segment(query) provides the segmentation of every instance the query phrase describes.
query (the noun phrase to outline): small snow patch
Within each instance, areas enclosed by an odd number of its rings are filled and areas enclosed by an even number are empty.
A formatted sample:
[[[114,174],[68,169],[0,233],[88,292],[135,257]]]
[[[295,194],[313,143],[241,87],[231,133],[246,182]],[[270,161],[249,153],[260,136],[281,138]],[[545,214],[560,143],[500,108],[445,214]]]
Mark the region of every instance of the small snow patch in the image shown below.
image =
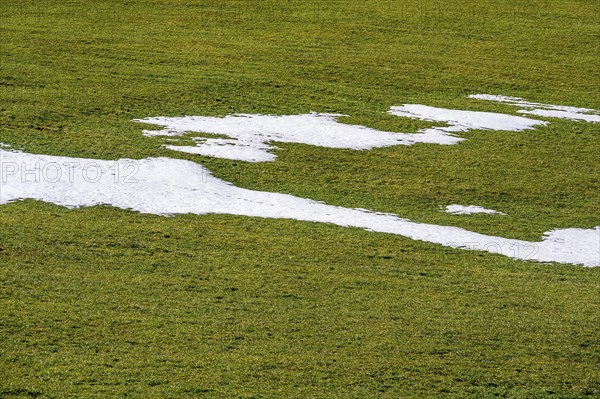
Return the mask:
[[[393,107],[387,112],[393,115],[418,119],[428,121],[449,123],[449,127],[438,127],[432,128],[442,132],[448,133],[459,132],[464,132],[472,130],[520,131],[534,128],[536,125],[545,125],[547,122],[517,116],[488,112],[457,110],[453,110],[422,105],[414,104],[404,104],[406,105]]]
[[[457,215],[463,215],[483,213],[484,214],[493,214],[506,215],[505,213],[490,209],[487,209],[483,207],[479,206],[472,205],[466,206],[455,204],[453,204],[446,207],[446,212]]]
[[[596,123],[600,123],[600,111],[594,109],[557,105],[530,102],[518,97],[511,97],[499,95],[479,94],[467,96],[470,98],[490,101],[498,103],[504,103],[524,108],[516,112],[520,113],[545,117],[558,118],[591,122]]]

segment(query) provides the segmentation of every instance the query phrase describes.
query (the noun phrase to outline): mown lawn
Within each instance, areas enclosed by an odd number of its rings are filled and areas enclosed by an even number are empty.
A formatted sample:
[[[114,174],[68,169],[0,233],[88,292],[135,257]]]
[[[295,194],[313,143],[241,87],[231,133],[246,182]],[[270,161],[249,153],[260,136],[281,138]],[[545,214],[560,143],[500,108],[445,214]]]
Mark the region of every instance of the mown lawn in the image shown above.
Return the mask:
[[[510,398],[583,398],[600,396],[600,269],[516,261],[491,254],[456,250],[393,236],[318,224],[217,215],[162,218],[103,207],[71,210],[32,201],[0,206],[0,397],[76,398],[113,397],[367,398],[371,397]],[[392,212],[416,221],[458,226],[484,233],[537,241],[548,229],[600,226],[600,125],[550,119],[549,126],[526,132],[472,132],[457,146],[418,145],[359,152],[280,143],[276,162],[255,164],[196,156],[165,150],[163,139],[142,137],[143,126],[131,120],[150,116],[223,115],[234,112],[292,114],[314,111],[349,114],[343,121],[393,131],[414,131],[429,124],[385,115],[391,105],[414,103],[453,108],[515,113],[517,108],[466,99],[467,94],[486,93],[519,96],[534,101],[600,109],[600,4],[592,1],[457,1],[448,6],[435,1],[176,1],[3,0],[0,4],[0,141],[29,152],[103,159],[169,156],[203,163],[217,176],[246,188],[287,193],[340,205]],[[506,212],[508,216],[452,216],[439,210],[450,203],[481,205]]]

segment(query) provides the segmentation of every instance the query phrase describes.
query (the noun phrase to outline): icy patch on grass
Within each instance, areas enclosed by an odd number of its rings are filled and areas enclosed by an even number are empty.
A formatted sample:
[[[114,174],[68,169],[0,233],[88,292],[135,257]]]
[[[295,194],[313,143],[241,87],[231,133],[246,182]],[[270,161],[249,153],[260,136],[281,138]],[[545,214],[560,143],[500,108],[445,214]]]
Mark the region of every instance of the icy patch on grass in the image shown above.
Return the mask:
[[[254,114],[236,114],[223,117],[188,116],[182,117],[157,117],[134,120],[138,122],[163,126],[164,130],[144,130],[145,136],[180,136],[192,131],[218,135],[226,135],[231,139],[216,139],[194,138],[199,143],[195,146],[167,145],[169,149],[190,153],[253,162],[273,161],[277,157],[269,151],[275,148],[271,142],[298,143],[331,148],[365,150],[382,147],[420,143],[447,145],[455,144],[463,140],[454,134],[474,129],[519,130],[531,129],[546,122],[515,116],[482,112],[449,110],[419,105],[405,105],[400,107],[392,107],[389,113],[393,115],[447,123],[451,126],[422,129],[416,133],[397,133],[382,131],[362,126],[339,123],[338,118],[344,115],[317,113],[279,116]]]
[[[449,247],[497,253],[517,259],[600,266],[600,227],[593,229],[567,229],[550,231],[541,242],[529,242],[485,235],[455,227],[413,222],[394,215],[334,206],[290,195],[244,189],[217,178],[200,165],[189,161],[166,158],[152,158],[139,160],[123,159],[111,161],[50,156],[0,150],[0,168],[1,172],[0,205],[22,199],[34,199],[70,208],[86,207],[104,204],[123,209],[158,215],[191,214],[226,214],[270,218],[277,218],[326,223],[398,235],[422,241],[439,244]]]
[[[485,214],[493,214],[506,215],[505,213],[490,209],[487,209],[483,207],[479,206],[472,205],[466,206],[455,204],[453,204],[446,207],[446,212],[457,215],[465,215],[482,213]]]
[[[600,123],[600,111],[592,109],[548,104],[530,102],[518,97],[511,97],[499,95],[479,94],[469,95],[469,98],[491,101],[498,103],[504,103],[525,108],[517,111],[523,114],[528,114],[545,117],[561,118],[565,119],[586,121],[589,122]]]

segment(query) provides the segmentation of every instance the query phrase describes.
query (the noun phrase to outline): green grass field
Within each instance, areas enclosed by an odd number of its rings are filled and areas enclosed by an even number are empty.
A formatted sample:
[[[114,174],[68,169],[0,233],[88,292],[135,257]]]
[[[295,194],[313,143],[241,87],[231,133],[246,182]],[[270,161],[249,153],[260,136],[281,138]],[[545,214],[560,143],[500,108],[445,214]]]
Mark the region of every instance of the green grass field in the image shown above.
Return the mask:
[[[196,398],[591,398],[600,396],[600,268],[518,261],[492,254],[452,249],[389,235],[313,223],[217,215],[161,217],[102,207],[71,210],[33,200],[0,206],[0,398]],[[255,164],[186,154],[165,149],[161,137],[143,137],[139,117],[244,113],[298,114],[312,111],[350,114],[342,121],[386,130],[412,132],[430,124],[386,115],[389,106],[407,103],[515,114],[515,107],[466,99],[469,93],[503,94],[549,103],[600,109],[600,3],[590,0],[458,1],[446,6],[437,1],[165,0],[2,0],[0,7],[0,141],[31,153],[106,159],[165,156],[201,162],[217,176],[244,188],[292,194],[337,205],[395,213],[415,221],[457,226],[487,234],[537,241],[546,230],[571,227],[588,228],[600,225],[600,124],[554,120],[546,127],[522,132],[477,131],[463,134],[468,140],[455,146],[419,145],[362,151],[338,150],[295,144],[278,144],[276,162]],[[453,216],[439,210],[452,203],[480,205],[504,211],[508,216]]]

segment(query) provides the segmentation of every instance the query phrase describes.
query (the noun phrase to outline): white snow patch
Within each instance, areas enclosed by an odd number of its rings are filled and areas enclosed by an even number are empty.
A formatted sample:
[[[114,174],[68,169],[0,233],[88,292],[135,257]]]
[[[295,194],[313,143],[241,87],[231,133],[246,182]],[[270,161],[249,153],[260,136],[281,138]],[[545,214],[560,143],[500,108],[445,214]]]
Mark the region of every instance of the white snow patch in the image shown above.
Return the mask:
[[[438,127],[432,128],[442,132],[464,132],[470,130],[482,130],[519,131],[531,129],[538,125],[545,125],[546,122],[510,115],[487,112],[456,110],[451,110],[447,109],[415,104],[405,104],[405,105],[391,107],[389,113],[398,116],[414,118],[429,121],[449,123],[449,127]]]
[[[217,139],[195,138],[198,143],[194,146],[166,145],[170,149],[189,153],[254,162],[272,161],[277,157],[269,151],[275,148],[270,143],[274,142],[297,143],[333,148],[362,150],[399,145],[411,145],[415,143],[425,143],[447,145],[455,144],[463,140],[454,134],[473,129],[522,130],[547,123],[517,116],[480,112],[449,110],[419,105],[405,105],[401,107],[392,107],[389,113],[393,115],[447,123],[449,127],[435,127],[421,130],[416,133],[397,133],[382,131],[358,125],[351,125],[338,122],[338,118],[344,115],[319,113],[280,116],[253,114],[236,114],[223,117],[190,116],[180,117],[153,117],[134,121],[165,127],[163,130],[144,130],[145,136],[177,136],[192,132],[199,132],[218,135],[226,135],[231,139]]]
[[[505,213],[490,209],[485,208],[480,206],[471,205],[467,206],[455,204],[453,204],[446,207],[446,212],[457,215],[464,215],[481,213],[486,214],[493,214],[506,215]]]
[[[516,112],[525,114],[529,114],[539,116],[565,119],[578,120],[596,123],[600,123],[600,115],[583,114],[575,113],[564,111],[541,109],[535,109],[531,110],[520,110]]]
[[[334,206],[290,195],[244,189],[214,177],[200,165],[189,161],[166,158],[151,158],[139,160],[123,159],[111,161],[50,156],[0,150],[0,205],[22,199],[35,199],[70,208],[93,206],[103,204],[144,213],[160,215],[187,214],[227,214],[269,218],[278,218],[327,223],[343,226],[356,227],[375,232],[389,233],[455,248],[492,252],[518,259],[600,266],[600,226],[594,229],[566,229],[549,231],[541,242],[531,242],[484,235],[456,227],[412,222],[394,215]]]
[[[547,117],[586,121],[589,122],[600,123],[600,111],[594,109],[557,105],[530,102],[518,97],[512,97],[499,95],[479,94],[467,96],[470,98],[491,101],[498,103],[504,103],[525,108],[517,111],[518,113]]]
[[[172,150],[199,155],[209,156],[227,159],[238,160],[242,160],[252,162],[266,162],[275,160],[276,156],[268,151],[272,149],[277,148],[258,141],[239,141],[235,139],[217,139],[195,138],[193,139],[199,143],[195,146],[188,146],[166,145],[165,147]]]

